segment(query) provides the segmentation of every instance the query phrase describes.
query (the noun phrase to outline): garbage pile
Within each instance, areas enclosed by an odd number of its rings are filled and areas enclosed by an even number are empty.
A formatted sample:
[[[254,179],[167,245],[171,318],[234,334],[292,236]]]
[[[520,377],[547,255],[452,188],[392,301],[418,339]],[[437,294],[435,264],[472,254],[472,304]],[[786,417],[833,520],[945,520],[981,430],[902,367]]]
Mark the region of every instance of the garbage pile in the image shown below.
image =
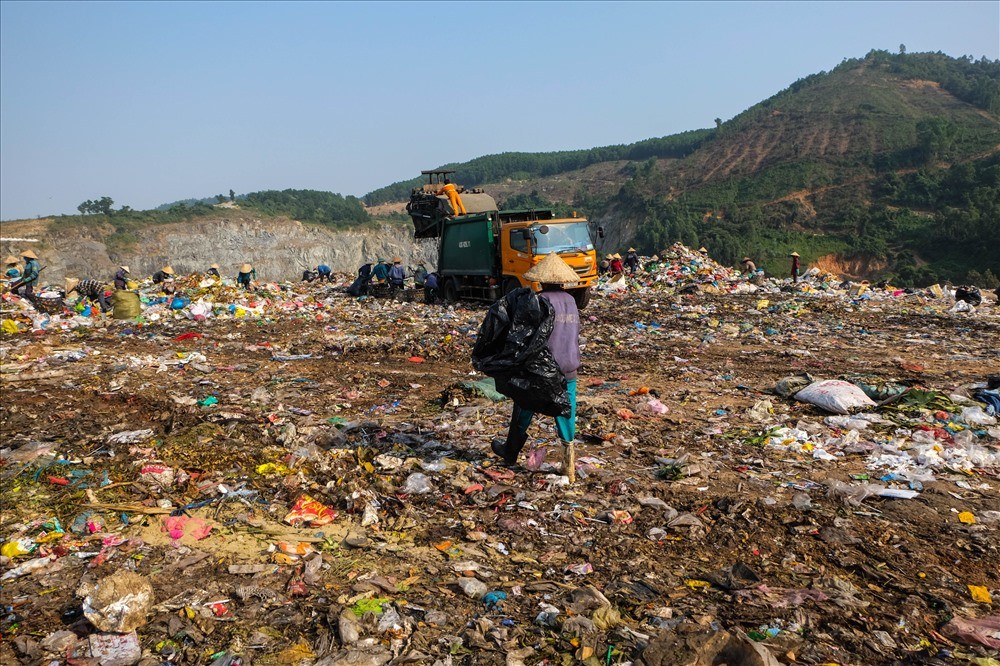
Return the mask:
[[[975,286],[964,286],[951,289],[936,284],[926,288],[901,288],[884,281],[874,286],[867,281],[852,281],[814,267],[804,271],[795,284],[787,275],[766,277],[763,270],[744,271],[718,263],[706,252],[693,250],[677,242],[657,256],[640,258],[641,268],[635,272],[601,276],[595,290],[597,294],[615,298],[656,293],[673,294],[732,294],[765,296],[794,293],[803,298],[832,298],[849,301],[856,306],[902,299],[921,304],[926,303],[939,307],[946,305],[949,312],[973,314],[998,303]]]
[[[350,298],[336,285],[265,285],[249,293],[199,277],[178,281],[172,298],[143,285],[141,319],[49,314],[47,326],[35,326],[39,313],[5,297],[23,331],[0,339],[3,512],[0,516],[0,582],[3,586],[1,663],[386,664],[390,663],[787,664],[995,663],[1000,643],[1000,376],[1000,318],[984,307],[973,317],[927,295],[860,297],[844,289],[807,291],[757,285],[681,251],[662,275],[584,309],[575,484],[568,481],[551,419],[536,419],[520,468],[507,468],[490,452],[489,439],[505,433],[511,406],[468,361],[486,307]]]

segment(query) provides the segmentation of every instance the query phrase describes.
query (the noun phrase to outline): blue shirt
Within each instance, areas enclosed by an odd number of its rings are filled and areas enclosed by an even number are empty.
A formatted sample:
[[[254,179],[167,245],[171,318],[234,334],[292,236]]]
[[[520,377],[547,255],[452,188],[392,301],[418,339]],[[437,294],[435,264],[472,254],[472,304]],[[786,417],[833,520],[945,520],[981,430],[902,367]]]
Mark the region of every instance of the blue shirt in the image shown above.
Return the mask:
[[[22,284],[31,284],[38,280],[39,264],[35,259],[29,259],[26,263],[23,271]]]

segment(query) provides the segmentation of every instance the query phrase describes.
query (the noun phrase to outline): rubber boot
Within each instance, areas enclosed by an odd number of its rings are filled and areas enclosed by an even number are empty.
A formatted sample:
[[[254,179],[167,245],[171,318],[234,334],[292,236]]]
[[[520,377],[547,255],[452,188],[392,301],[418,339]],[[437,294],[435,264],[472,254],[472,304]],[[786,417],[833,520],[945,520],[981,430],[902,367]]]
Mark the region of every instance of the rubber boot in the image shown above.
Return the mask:
[[[517,423],[517,419],[519,408],[515,406],[514,411],[510,423],[506,440],[502,442],[498,439],[494,439],[491,443],[491,448],[495,454],[504,459],[505,463],[509,465],[515,464],[520,453],[527,441],[528,437],[527,432],[522,433],[518,432]]]

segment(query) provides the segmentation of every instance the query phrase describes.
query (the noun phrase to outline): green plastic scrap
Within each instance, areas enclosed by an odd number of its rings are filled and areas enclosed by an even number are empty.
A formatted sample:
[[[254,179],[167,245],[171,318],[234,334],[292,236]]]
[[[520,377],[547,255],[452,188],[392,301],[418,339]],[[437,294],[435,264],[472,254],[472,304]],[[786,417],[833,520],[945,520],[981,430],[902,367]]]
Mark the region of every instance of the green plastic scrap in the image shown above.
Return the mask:
[[[499,402],[507,399],[507,397],[497,391],[495,386],[495,382],[492,377],[488,377],[482,380],[473,382],[464,382],[460,385],[463,389],[468,390],[477,395],[480,395],[494,402]]]
[[[366,613],[371,612],[378,614],[382,613],[382,605],[390,602],[391,600],[387,598],[369,598],[360,600],[352,606],[353,613],[359,617],[363,617]]]

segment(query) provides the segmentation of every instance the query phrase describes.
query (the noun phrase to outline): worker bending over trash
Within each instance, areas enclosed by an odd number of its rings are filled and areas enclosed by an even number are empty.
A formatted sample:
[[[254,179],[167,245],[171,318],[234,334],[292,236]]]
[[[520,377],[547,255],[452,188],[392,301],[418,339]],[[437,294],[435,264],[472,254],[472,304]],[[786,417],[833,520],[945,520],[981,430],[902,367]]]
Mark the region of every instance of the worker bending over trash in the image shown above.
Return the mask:
[[[251,282],[256,279],[256,274],[255,270],[250,263],[244,263],[240,268],[237,278],[237,282],[239,286],[246,290],[250,290]]]
[[[94,301],[98,303],[102,311],[109,311],[113,308],[106,294],[106,285],[98,280],[90,279],[81,280],[76,278],[65,278],[65,285],[66,298],[69,299],[71,294],[75,292],[78,297],[73,307],[86,300]]]
[[[175,273],[171,266],[167,265],[152,275],[152,282],[155,284],[159,284],[168,279],[172,279]]]
[[[4,261],[5,266],[4,275],[5,278],[11,280],[15,280],[21,277],[21,271],[19,267],[19,259],[10,254]]]
[[[126,265],[121,265],[115,274],[114,279],[114,286],[116,290],[127,290],[128,277],[130,273],[130,268]]]

